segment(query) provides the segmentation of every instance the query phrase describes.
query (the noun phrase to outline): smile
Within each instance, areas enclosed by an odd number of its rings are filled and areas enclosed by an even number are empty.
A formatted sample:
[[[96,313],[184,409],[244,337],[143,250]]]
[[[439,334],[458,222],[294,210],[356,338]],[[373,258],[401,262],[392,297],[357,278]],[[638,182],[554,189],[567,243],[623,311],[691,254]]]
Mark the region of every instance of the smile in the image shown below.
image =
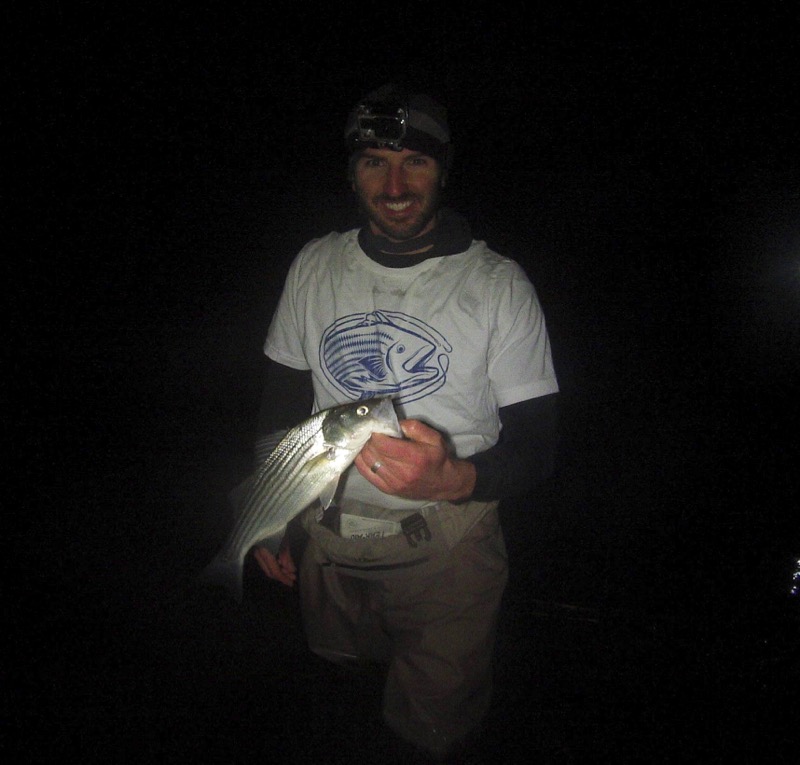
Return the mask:
[[[386,202],[384,203],[386,207],[394,212],[401,212],[409,208],[414,202],[407,200],[406,201],[396,202]]]

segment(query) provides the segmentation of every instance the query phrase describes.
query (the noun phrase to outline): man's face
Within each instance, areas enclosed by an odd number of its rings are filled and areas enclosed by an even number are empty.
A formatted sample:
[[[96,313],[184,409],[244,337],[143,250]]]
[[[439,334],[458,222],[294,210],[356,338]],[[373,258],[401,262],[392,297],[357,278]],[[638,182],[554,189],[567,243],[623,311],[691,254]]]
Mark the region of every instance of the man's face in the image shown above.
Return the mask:
[[[404,241],[428,232],[434,227],[443,177],[440,164],[428,155],[409,149],[397,150],[368,148],[354,161],[353,188],[358,196],[361,208],[368,218],[373,233],[382,234],[394,241]]]

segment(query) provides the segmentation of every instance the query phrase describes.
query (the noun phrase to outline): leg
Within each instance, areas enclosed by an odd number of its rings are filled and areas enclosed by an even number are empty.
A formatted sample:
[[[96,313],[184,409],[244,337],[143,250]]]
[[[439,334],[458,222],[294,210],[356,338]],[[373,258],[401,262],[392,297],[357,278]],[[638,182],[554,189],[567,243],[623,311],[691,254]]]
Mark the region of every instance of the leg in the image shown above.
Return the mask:
[[[345,663],[388,660],[389,650],[388,638],[380,627],[374,600],[374,588],[369,581],[343,575],[334,568],[321,564],[326,560],[315,541],[311,539],[303,556],[300,571],[301,609],[305,631],[310,649],[320,656],[336,663]]]
[[[384,719],[401,737],[437,756],[442,756],[478,726],[488,710],[492,691],[492,666],[497,618],[507,578],[507,562],[504,544],[496,513],[492,511],[446,556],[443,566],[408,578],[384,580],[387,628],[394,646],[384,697]]]

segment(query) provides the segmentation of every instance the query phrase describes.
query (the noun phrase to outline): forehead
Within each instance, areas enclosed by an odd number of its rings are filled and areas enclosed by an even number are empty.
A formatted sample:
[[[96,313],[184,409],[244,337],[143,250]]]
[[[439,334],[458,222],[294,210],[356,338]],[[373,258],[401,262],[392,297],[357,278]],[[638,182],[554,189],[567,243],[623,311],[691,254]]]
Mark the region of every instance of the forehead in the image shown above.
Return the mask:
[[[370,157],[391,159],[395,159],[399,162],[411,157],[425,157],[435,162],[436,160],[429,155],[421,151],[405,148],[399,151],[388,149],[382,149],[366,147],[357,153],[356,158]]]

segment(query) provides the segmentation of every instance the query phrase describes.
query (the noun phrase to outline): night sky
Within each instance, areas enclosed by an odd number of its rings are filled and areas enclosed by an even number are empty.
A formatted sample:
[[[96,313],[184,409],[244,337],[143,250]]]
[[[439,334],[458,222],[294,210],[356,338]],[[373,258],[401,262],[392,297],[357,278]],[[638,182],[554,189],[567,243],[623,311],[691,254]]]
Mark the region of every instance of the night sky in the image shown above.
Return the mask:
[[[314,682],[297,633],[293,597],[251,576],[245,608],[195,600],[184,589],[214,549],[225,493],[245,471],[262,374],[261,345],[290,261],[308,239],[359,222],[345,176],[344,119],[359,96],[388,81],[411,82],[448,105],[456,154],[446,202],[467,214],[476,236],[525,266],[545,307],[562,394],[563,440],[560,470],[536,495],[504,508],[512,577],[500,641],[506,681],[488,735],[501,762],[573,762],[602,751],[613,761],[721,761],[730,749],[789,763],[792,740],[782,694],[797,692],[797,600],[789,594],[800,553],[798,455],[800,356],[800,163],[798,159],[798,10],[795,2],[736,3],[737,11],[689,3],[633,4],[577,12],[564,4],[479,3],[437,12],[431,4],[345,4],[321,12],[306,4],[170,3],[158,8],[36,2],[9,25],[10,241],[6,262],[10,299],[9,431],[20,488],[12,493],[6,517],[13,518],[5,592],[15,638],[6,704],[12,742],[39,762],[51,745],[94,763],[126,749],[134,760],[239,761],[279,750],[278,762],[373,762],[362,748],[334,755],[314,716],[301,723]],[[282,732],[265,734],[270,681],[288,698]],[[619,671],[601,670],[585,656],[614,655]],[[728,721],[710,730],[699,722],[722,707]],[[297,679],[275,674],[266,643]],[[159,749],[169,730],[180,730],[183,742]],[[285,628],[294,645],[268,639]],[[214,743],[197,738],[214,723]],[[218,699],[200,711],[197,697]]]

